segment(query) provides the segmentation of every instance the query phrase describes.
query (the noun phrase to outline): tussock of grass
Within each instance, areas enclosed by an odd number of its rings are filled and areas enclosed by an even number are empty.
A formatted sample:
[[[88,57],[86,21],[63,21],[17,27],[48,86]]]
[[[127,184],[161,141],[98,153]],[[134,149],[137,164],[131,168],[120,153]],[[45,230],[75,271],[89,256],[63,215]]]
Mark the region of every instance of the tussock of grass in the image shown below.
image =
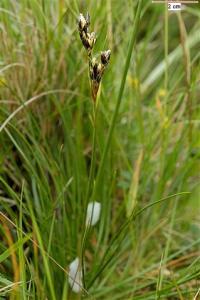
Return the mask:
[[[190,5],[180,13],[168,13],[164,5],[154,5],[149,1],[106,1],[102,2],[88,1],[84,4],[80,1],[12,1],[2,0],[0,6],[0,229],[1,238],[0,249],[0,298],[5,299],[138,299],[198,299],[200,268],[199,228],[200,198],[199,175],[200,168],[199,143],[199,70],[200,22],[199,5]],[[91,28],[98,33],[94,55],[105,49],[111,49],[112,53],[109,65],[103,77],[96,104],[92,101],[88,72],[88,56],[82,46],[77,28],[77,16],[88,11],[91,16]],[[68,283],[69,265],[76,257],[80,257],[83,270],[83,292],[75,295]],[[101,202],[100,220],[93,226],[85,226],[88,202]]]

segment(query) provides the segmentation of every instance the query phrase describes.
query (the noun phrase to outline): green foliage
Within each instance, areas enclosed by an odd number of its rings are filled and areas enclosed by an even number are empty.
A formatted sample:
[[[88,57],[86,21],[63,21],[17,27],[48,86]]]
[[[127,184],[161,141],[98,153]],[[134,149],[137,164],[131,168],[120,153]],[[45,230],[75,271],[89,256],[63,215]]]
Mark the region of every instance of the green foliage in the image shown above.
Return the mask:
[[[1,0],[0,7],[0,229],[0,297],[12,299],[71,299],[135,299],[198,299],[200,268],[199,253],[200,189],[199,180],[200,164],[199,105],[200,37],[199,33],[200,17],[197,5],[189,5],[180,13],[169,13],[163,4],[153,4],[149,1],[106,1],[30,0],[13,1]],[[111,60],[103,77],[98,96],[98,106],[94,122],[94,109],[89,82],[87,54],[81,43],[77,27],[77,16],[88,11],[91,16],[91,27],[98,33],[95,47],[96,55],[102,50],[111,49]],[[81,294],[75,295],[68,284],[68,266],[77,257],[84,258],[84,288]],[[96,226],[85,230],[85,220],[88,201],[99,201],[102,207],[100,220]]]

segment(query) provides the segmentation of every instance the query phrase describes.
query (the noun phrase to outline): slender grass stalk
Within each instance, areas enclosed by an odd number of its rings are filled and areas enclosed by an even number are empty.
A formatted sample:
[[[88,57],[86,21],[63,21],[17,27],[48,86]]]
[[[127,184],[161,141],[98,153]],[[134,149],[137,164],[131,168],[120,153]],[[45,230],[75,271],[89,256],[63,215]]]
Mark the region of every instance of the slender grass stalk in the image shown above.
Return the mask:
[[[26,274],[25,261],[24,252],[23,243],[19,248],[19,257],[20,269],[20,273],[21,277],[20,278],[22,283],[21,286],[21,290],[20,294],[23,299],[24,300],[26,300],[27,299],[26,294]],[[22,184],[22,188],[20,202],[20,207],[19,224],[19,228],[20,230],[18,232],[19,239],[21,239],[23,238],[22,231],[22,223],[23,211],[22,207],[23,199],[24,181]]]
[[[17,259],[16,251],[13,249],[10,253],[13,269],[13,277],[14,285],[16,282],[16,287],[15,285],[12,291],[11,298],[11,300],[12,300],[18,297],[19,297],[19,291],[18,284],[20,277],[20,268]],[[0,217],[0,221],[1,220],[3,224],[3,229],[4,229],[8,245],[9,246],[7,250],[12,250],[10,249],[14,248],[14,243],[12,235],[8,225],[6,224],[7,222]],[[20,242],[18,246],[19,248],[19,250],[22,246],[22,244]],[[12,282],[10,281],[5,281],[6,284],[10,284]],[[1,273],[0,276],[0,282],[2,283]],[[20,241],[24,240],[22,239],[24,238],[19,238]]]
[[[96,162],[96,142],[97,122],[97,114],[98,102],[94,101],[93,102],[93,131],[92,148],[92,152],[91,163],[90,167],[89,176],[86,194],[85,203],[86,204],[85,207],[87,207],[87,204],[89,201],[91,189],[94,182],[94,173]],[[83,233],[82,243],[81,248],[81,257],[82,271],[83,287],[86,288],[85,283],[85,251],[87,239],[89,231],[89,227],[86,227]],[[86,218],[86,213],[85,211],[84,218],[85,220]]]
[[[126,80],[127,75],[133,51],[133,48],[135,43],[138,30],[139,29],[140,19],[142,8],[142,0],[139,0],[136,14],[133,26],[133,30],[132,32],[130,44],[128,50],[126,61],[122,78],[121,82],[118,96],[116,104],[108,134],[100,163],[100,165],[98,171],[94,190],[92,199],[93,198],[94,200],[98,194],[99,189],[100,187],[101,181],[105,166],[107,156],[111,142],[114,129],[117,119],[118,114],[124,91]]]
[[[49,288],[52,299],[52,300],[56,300],[56,296],[54,286],[53,280],[51,272],[47,255],[45,250],[44,245],[40,231],[40,230],[37,223],[33,210],[31,205],[29,202],[29,208],[33,224],[34,230],[36,234],[38,242],[38,243],[40,247],[41,252],[44,264],[44,267],[46,271],[46,275]]]
[[[169,37],[168,39],[169,34],[168,30],[169,26],[169,19],[168,21],[169,16],[168,7],[168,3],[166,2],[165,6],[165,10],[164,27],[164,40],[165,58],[165,83],[164,85],[166,93],[165,104],[165,114],[166,112],[166,106],[168,86],[168,79],[169,77],[168,72],[169,68],[169,64],[168,51],[169,53],[168,47],[169,49],[168,41]]]
[[[177,211],[178,199],[175,198],[175,199],[171,216],[170,227],[170,233],[167,239],[166,246],[163,253],[160,267],[159,278],[157,288],[158,286],[156,297],[156,299],[160,299],[161,296],[160,291],[162,290],[162,286],[164,277],[163,272],[163,266],[164,268],[167,262],[169,253],[170,245],[172,241],[172,238],[171,233],[173,229],[175,221],[176,211]]]
[[[93,102],[93,118],[92,116],[93,122],[93,129],[92,146],[92,152],[90,168],[89,172],[89,176],[87,188],[86,197],[86,205],[89,201],[89,200],[92,184],[94,181],[94,173],[96,161],[96,143],[97,125],[97,120],[98,106],[98,102]]]
[[[161,143],[160,164],[160,175],[158,176],[162,177],[164,176],[165,168],[165,157],[167,149],[168,137],[168,132],[167,128],[169,120],[168,119],[167,103],[168,97],[169,73],[168,75],[168,72],[169,68],[168,47],[168,34],[169,29],[168,28],[169,24],[168,20],[169,16],[168,9],[168,2],[166,2],[164,7],[165,11],[164,16],[164,58],[165,64],[164,83],[165,95],[164,99],[163,108],[164,113],[163,114],[163,118],[160,123],[162,133],[161,138]],[[160,180],[157,185],[156,189],[155,198],[160,197],[162,193],[163,189],[163,182]]]
[[[144,148],[145,140],[145,136],[144,123],[143,119],[142,102],[141,88],[140,75],[139,69],[136,64],[136,69],[137,81],[135,90],[136,100],[136,106],[137,112],[138,124],[140,132],[140,142],[143,148]]]
[[[187,112],[188,117],[189,121],[189,125],[188,136],[189,144],[191,144],[192,138],[192,134],[193,126],[191,120],[192,122],[192,106],[191,87],[191,70],[190,51],[188,45],[186,45],[187,35],[187,33],[183,19],[180,13],[178,13],[178,17],[179,27],[181,39],[181,44],[183,52],[183,60],[185,72],[186,93],[185,100],[186,100]]]
[[[51,225],[50,229],[49,238],[47,250],[47,254],[48,254],[47,258],[47,262],[49,262],[49,257],[51,249],[52,243],[53,232],[54,228],[55,220],[55,214],[54,212]],[[45,276],[43,286],[46,286],[46,278]]]
[[[92,154],[88,182],[85,200],[86,206],[89,201],[91,188],[94,183],[94,174],[96,162],[96,140],[97,124],[98,92],[101,82],[101,80],[107,65],[108,65],[110,58],[111,51],[109,50],[101,52],[101,60],[99,63],[93,55],[92,51],[96,42],[96,36],[95,32],[90,33],[89,29],[90,25],[90,16],[88,12],[85,17],[81,13],[79,16],[78,27],[80,38],[84,47],[87,51],[88,59],[88,66],[90,82],[92,103],[93,103],[93,113],[92,117],[93,127],[92,150]],[[84,256],[89,226],[84,229],[82,240],[81,251],[82,275],[83,285],[85,289],[85,275]],[[86,217],[86,214],[83,215]]]
[[[117,246],[114,251],[115,253],[112,253],[110,257],[106,260],[107,257],[109,253],[109,251],[107,251],[102,259],[103,263],[104,262],[101,266],[99,270],[95,275],[95,276],[91,281],[88,287],[89,289],[98,277],[100,275],[110,262],[111,257],[114,257],[120,245],[123,240],[123,236],[119,242],[119,238],[124,232],[125,228],[127,228],[130,224],[131,222],[135,221],[138,216],[140,215],[146,210],[152,207],[153,206],[163,202],[174,197],[183,195],[190,194],[189,192],[181,192],[179,193],[165,197],[159,200],[154,202],[147,205],[141,209],[137,211],[133,211],[132,214],[123,225],[119,228],[117,233],[111,241],[108,248],[109,250],[113,248],[115,242],[117,241]]]

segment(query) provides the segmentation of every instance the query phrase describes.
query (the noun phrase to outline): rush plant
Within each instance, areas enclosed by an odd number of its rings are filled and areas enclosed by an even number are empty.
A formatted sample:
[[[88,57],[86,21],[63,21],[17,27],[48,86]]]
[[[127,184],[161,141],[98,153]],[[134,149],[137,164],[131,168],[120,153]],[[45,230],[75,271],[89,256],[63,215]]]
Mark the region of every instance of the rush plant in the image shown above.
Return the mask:
[[[199,299],[200,253],[200,186],[199,182],[200,158],[200,140],[199,133],[200,121],[199,85],[200,63],[200,16],[197,4],[185,5],[181,12],[169,12],[166,4],[154,4],[150,1],[135,0],[125,1],[102,1],[26,0],[16,1],[0,0],[0,299],[19,300],[165,300],[195,300]],[[88,14],[79,14],[87,9],[91,13],[91,20]]]

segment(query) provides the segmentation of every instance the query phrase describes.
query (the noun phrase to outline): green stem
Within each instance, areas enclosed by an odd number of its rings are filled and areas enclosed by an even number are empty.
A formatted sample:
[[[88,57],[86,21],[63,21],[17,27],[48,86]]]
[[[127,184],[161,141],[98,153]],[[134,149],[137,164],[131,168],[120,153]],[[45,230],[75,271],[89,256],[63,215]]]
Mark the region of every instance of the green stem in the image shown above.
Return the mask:
[[[136,106],[137,112],[138,122],[140,133],[140,142],[143,148],[144,148],[145,139],[144,136],[145,136],[144,131],[143,115],[142,111],[141,94],[140,78],[140,74],[138,66],[138,64],[136,61],[136,77],[138,81],[138,85],[136,87],[136,94],[135,92],[136,98]]]
[[[96,157],[96,136],[97,118],[97,106],[95,102],[94,101],[93,110],[93,130],[92,147],[92,153],[90,169],[89,174],[89,178],[87,187],[86,198],[86,203],[88,203],[90,193],[93,180],[94,180],[94,173]]]
[[[135,212],[133,210],[132,214],[118,230],[117,234],[112,238],[108,246],[108,249],[104,255],[102,259],[102,263],[99,269],[95,275],[89,283],[87,288],[89,289],[98,277],[103,271],[105,268],[110,262],[111,257],[114,257],[114,253],[118,250],[120,246],[123,241],[123,237],[120,241],[119,239],[123,233],[126,228],[132,223],[130,222],[135,222],[136,218],[141,215],[144,211],[152,207],[157,204],[164,202],[169,199],[179,196],[183,195],[190,194],[190,192],[181,192],[176,194],[170,195],[159,200],[150,203],[139,210]],[[109,251],[113,251],[108,259],[106,257],[110,254]]]
[[[130,63],[137,34],[139,26],[140,17],[142,8],[142,0],[139,0],[136,14],[132,32],[131,39],[129,47],[126,61],[122,78],[120,86],[119,92],[115,109],[112,119],[107,138],[105,146],[103,152],[97,176],[96,181],[95,187],[93,192],[93,196],[94,200],[98,192],[98,190],[104,170],[105,163],[110,145],[111,143],[113,133],[117,118],[124,91],[126,79]]]
[[[97,105],[94,101],[93,110],[93,134],[92,149],[91,166],[90,164],[89,178],[87,187],[86,198],[86,208],[88,203],[88,201],[89,203],[91,187],[94,181],[94,174],[96,158],[96,137],[97,117]],[[82,274],[83,282],[83,286],[85,289],[85,281],[84,262],[84,257],[87,239],[89,228],[88,226],[87,226],[84,231],[82,240],[81,255]],[[85,217],[85,221],[86,219],[87,209],[86,210]]]

